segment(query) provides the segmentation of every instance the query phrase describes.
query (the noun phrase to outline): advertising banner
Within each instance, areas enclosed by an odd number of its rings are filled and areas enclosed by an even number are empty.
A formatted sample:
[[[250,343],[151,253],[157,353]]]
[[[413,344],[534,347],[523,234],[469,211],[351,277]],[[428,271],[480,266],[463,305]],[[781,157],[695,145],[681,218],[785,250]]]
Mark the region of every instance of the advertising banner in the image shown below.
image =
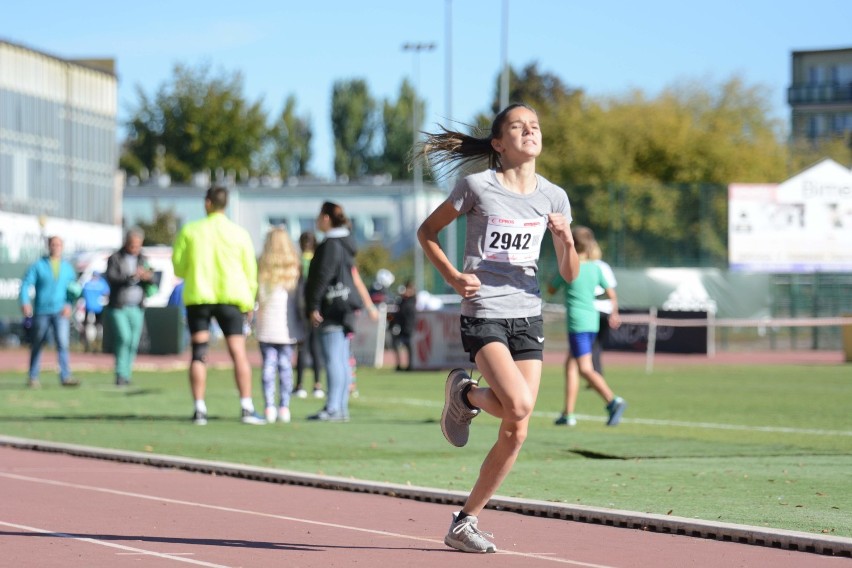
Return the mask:
[[[459,324],[460,313],[458,307],[448,308],[437,311],[425,311],[417,313],[416,324],[412,342],[413,353],[412,368],[418,370],[464,368],[472,365],[462,346]]]
[[[740,271],[786,273],[819,272],[852,272],[852,204],[852,171],[827,158],[815,166],[780,184],[730,184],[729,189],[729,265],[731,270]]]

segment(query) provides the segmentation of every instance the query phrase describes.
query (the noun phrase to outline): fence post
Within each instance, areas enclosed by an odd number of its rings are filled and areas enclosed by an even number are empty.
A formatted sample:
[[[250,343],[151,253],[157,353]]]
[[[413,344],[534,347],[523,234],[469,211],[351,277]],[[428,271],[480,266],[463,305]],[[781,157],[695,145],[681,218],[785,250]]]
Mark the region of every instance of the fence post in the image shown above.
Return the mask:
[[[653,372],[653,368],[657,330],[657,307],[651,307],[649,311],[648,338],[646,356],[646,374],[650,374]]]
[[[715,332],[716,328],[715,323],[715,313],[709,309],[707,312],[707,354],[708,358],[714,357],[716,353],[715,348]]]

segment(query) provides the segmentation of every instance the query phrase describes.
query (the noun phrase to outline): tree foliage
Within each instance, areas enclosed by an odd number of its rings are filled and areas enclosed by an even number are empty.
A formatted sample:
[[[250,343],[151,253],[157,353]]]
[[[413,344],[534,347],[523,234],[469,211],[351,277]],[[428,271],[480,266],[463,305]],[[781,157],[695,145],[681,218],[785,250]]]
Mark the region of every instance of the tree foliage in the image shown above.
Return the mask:
[[[383,132],[383,150],[377,157],[373,170],[379,173],[388,173],[395,179],[412,179],[412,173],[408,167],[411,149],[413,144],[415,127],[418,131],[422,128],[422,117],[424,116],[425,104],[422,99],[418,98],[413,87],[406,78],[401,84],[397,100],[386,99],[383,104],[382,120],[381,124]],[[419,105],[418,112],[418,124],[414,125],[413,113],[415,104]]]
[[[181,218],[177,216],[175,209],[161,209],[156,206],[153,220],[149,222],[137,219],[134,224],[144,231],[145,235],[143,244],[147,246],[156,245],[172,245],[182,222]]]
[[[269,132],[268,139],[270,143],[273,163],[271,169],[283,179],[308,174],[308,164],[312,155],[310,145],[313,134],[309,121],[305,118],[296,115],[296,98],[291,95],[286,99],[283,111]]]
[[[178,64],[174,69],[172,78],[161,86],[151,98],[138,86],[139,105],[128,122],[129,135],[124,147],[125,154],[121,164],[137,175],[144,169],[168,174],[174,179],[186,182],[195,172],[223,170],[254,171],[255,160],[267,132],[266,117],[260,101],[250,102],[243,97],[243,79],[239,73],[213,75],[208,65],[193,68]]]
[[[284,178],[294,175],[306,175],[311,154],[310,147],[312,132],[308,119],[296,115],[296,100],[292,95],[286,99],[282,113],[271,127],[266,126],[267,117],[260,100],[253,102],[244,99],[242,76],[238,73],[221,72],[215,76],[207,64],[194,68],[177,64],[170,80],[160,86],[154,95],[150,96],[137,86],[138,105],[128,123],[128,138],[124,143],[119,165],[130,174],[139,175],[147,172],[166,173],[178,181],[186,181],[196,172],[234,171],[252,175],[277,174]]]
[[[373,154],[373,145],[376,128],[375,118],[376,103],[369,91],[366,81],[362,79],[344,80],[333,84],[331,118],[334,141],[334,171],[337,176],[347,176],[354,179],[366,174],[369,170]]]

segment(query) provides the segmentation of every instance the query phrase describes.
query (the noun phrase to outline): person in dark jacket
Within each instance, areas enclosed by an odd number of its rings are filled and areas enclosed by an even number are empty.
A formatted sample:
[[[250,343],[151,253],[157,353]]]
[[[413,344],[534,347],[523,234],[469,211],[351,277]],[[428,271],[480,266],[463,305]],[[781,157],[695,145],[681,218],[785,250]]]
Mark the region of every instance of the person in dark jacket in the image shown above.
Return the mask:
[[[111,331],[113,350],[115,357],[115,380],[117,386],[127,386],[131,381],[133,363],[135,359],[144,324],[144,301],[155,285],[154,276],[147,259],[141,251],[144,235],[141,229],[133,228],[127,231],[123,247],[110,256],[107,262],[106,279],[111,291],[106,316]]]
[[[325,239],[316,249],[310,264],[305,290],[305,308],[309,322],[318,333],[327,376],[328,394],[326,406],[316,414],[309,416],[309,420],[332,421],[349,421],[348,401],[351,378],[348,334],[354,331],[355,311],[365,305],[369,307],[371,318],[377,318],[377,311],[370,300],[365,287],[356,285],[361,282],[354,263],[357,248],[348,227],[349,223],[341,205],[326,201],[322,206],[316,224],[318,231],[325,233]],[[340,300],[333,303],[334,297]]]
[[[401,294],[397,302],[397,310],[393,317],[391,324],[394,351],[397,371],[410,371],[412,360],[412,336],[414,331],[416,314],[416,291],[412,280],[407,280],[402,288]],[[401,352],[404,346],[407,357],[407,364],[403,368]]]

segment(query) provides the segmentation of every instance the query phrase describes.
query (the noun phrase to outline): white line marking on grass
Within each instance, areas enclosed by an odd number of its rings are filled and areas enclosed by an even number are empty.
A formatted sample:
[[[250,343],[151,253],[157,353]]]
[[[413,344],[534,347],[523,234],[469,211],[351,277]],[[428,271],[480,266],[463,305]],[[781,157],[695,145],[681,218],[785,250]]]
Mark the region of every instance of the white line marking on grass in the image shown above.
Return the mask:
[[[78,536],[71,534],[59,532],[6,522],[0,521],[0,525],[36,533],[75,540],[126,551],[117,555],[125,555],[129,554],[150,556],[208,567],[209,568],[232,568],[225,565],[215,564],[198,560],[184,558],[171,554],[160,553],[113,543],[91,538]]]
[[[421,537],[366,528],[281,515],[175,499],[98,487],[0,472],[0,477],[61,487],[85,490],[100,493],[200,508],[224,512],[241,514],[287,521],[381,536],[424,542],[444,547],[443,540]],[[608,565],[595,564],[554,557],[538,553],[526,553],[511,551],[498,550],[498,554],[503,554],[589,568],[615,568]],[[127,550],[147,553],[146,551],[66,534],[0,522],[2,524],[49,534],[86,541]],[[230,568],[157,553],[149,553],[157,556],[219,568]],[[322,549],[322,544],[316,546]]]
[[[622,418],[621,423],[628,423],[668,427],[674,426],[693,428],[776,433],[782,433],[825,436],[852,436],[852,431],[817,429],[764,426],[752,426],[703,422],[693,422],[644,418]],[[382,399],[388,402],[395,404],[426,408],[441,408],[443,404],[431,400],[415,399]],[[576,418],[583,421],[604,421],[604,415],[599,416],[579,414],[575,414]],[[534,415],[540,417],[554,418],[559,417],[558,413],[535,411]]]

